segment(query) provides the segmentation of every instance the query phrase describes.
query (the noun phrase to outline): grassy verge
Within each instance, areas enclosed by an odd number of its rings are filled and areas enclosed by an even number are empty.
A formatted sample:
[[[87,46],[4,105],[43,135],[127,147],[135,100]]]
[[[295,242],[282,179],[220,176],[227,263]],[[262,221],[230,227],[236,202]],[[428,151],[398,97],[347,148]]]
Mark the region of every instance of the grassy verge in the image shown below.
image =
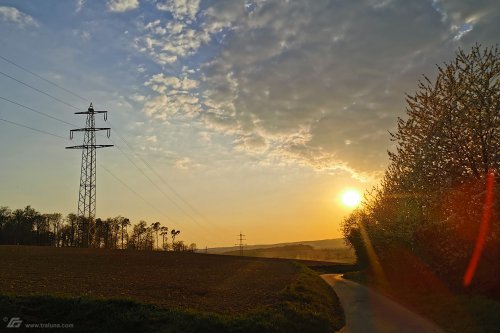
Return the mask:
[[[4,295],[0,296],[0,312],[4,318],[19,317],[23,322],[22,327],[28,323],[73,324],[72,332],[126,332],[130,331],[151,332],[256,332],[326,332],[331,333],[344,325],[344,316],[338,300],[332,289],[313,272],[306,267],[300,266],[300,271],[295,281],[280,293],[280,302],[272,306],[259,308],[246,313],[234,316],[198,311],[167,308],[120,299],[79,298],[54,296],[24,296]]]
[[[365,272],[351,272],[343,274],[344,278],[349,279],[376,289],[409,308],[425,317],[433,321],[441,327],[447,332],[460,333],[500,332],[499,317],[500,319],[500,301],[486,298],[478,295],[454,293],[448,290],[440,292],[427,292],[421,289],[405,288],[403,284],[390,283],[386,285],[380,283],[370,275]]]

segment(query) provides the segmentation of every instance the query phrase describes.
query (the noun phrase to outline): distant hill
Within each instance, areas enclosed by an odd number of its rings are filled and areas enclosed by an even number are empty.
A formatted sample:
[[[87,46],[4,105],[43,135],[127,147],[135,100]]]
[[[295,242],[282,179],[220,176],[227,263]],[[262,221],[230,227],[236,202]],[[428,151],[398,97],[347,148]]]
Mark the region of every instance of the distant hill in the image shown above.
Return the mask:
[[[333,249],[344,248],[348,247],[345,244],[344,239],[340,238],[335,239],[330,239],[311,241],[305,241],[282,243],[272,244],[250,245],[245,246],[245,250],[249,250],[265,248],[281,247],[289,245],[308,245],[316,249]],[[231,251],[239,250],[238,246],[233,246],[229,247],[225,247],[209,248],[207,253],[218,254]]]
[[[345,245],[343,239],[330,239],[328,240],[310,241],[264,245],[253,245],[244,247],[243,255],[255,257],[278,258],[326,261],[349,263],[353,263],[355,259],[354,251]],[[209,253],[229,255],[240,255],[239,247],[226,247],[224,248],[216,248],[207,250]]]

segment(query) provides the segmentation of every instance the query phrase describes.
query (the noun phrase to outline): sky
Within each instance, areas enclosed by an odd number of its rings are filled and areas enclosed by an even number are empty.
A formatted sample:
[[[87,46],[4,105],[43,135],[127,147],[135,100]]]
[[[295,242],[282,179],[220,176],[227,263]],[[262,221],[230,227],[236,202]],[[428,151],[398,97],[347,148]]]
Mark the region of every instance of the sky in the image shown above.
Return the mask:
[[[500,28],[500,2],[493,0],[367,0],[363,1],[211,0],[144,0],[72,1],[0,0],[0,207],[21,208],[29,204],[41,212],[77,212],[81,152],[63,147],[82,143],[79,133],[69,142],[69,129],[84,126],[85,117],[73,113],[86,110],[92,101],[96,110],[109,110],[107,122],[98,117],[96,126],[112,128],[111,139],[98,135],[98,143],[117,146],[97,151],[97,217],[127,216],[133,223],[158,221],[172,229],[181,229],[180,239],[203,247],[235,245],[238,233],[245,233],[248,244],[255,244],[324,239],[341,237],[340,223],[353,209],[342,204],[339,195],[348,188],[363,192],[377,184],[388,164],[387,150],[395,149],[388,132],[395,130],[398,117],[405,117],[405,93],[412,94],[423,74],[434,78],[437,65],[452,60],[459,47],[467,50],[476,43],[488,46],[497,44]],[[51,82],[19,69],[13,62]],[[6,100],[21,104],[47,115],[28,110]]]

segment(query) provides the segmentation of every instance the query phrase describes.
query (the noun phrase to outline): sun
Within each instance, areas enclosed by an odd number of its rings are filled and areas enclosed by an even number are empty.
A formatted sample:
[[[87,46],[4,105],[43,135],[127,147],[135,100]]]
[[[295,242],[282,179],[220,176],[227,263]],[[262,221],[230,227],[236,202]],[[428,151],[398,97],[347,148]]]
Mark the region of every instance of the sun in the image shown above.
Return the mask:
[[[341,200],[344,205],[353,208],[359,205],[361,201],[362,198],[360,192],[356,190],[352,189],[348,189],[343,192],[341,196]]]

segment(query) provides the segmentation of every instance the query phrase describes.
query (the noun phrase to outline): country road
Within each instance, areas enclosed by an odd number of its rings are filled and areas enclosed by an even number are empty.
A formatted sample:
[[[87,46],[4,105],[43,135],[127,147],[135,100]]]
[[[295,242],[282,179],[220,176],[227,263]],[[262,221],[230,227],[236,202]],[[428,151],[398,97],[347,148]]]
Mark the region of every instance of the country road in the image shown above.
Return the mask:
[[[344,309],[346,318],[346,325],[339,331],[342,333],[358,333],[375,332],[394,333],[399,332],[410,333],[443,332],[440,328],[426,319],[412,312],[395,302],[371,289],[351,281],[342,278],[340,274],[325,274],[321,276],[336,292]]]

